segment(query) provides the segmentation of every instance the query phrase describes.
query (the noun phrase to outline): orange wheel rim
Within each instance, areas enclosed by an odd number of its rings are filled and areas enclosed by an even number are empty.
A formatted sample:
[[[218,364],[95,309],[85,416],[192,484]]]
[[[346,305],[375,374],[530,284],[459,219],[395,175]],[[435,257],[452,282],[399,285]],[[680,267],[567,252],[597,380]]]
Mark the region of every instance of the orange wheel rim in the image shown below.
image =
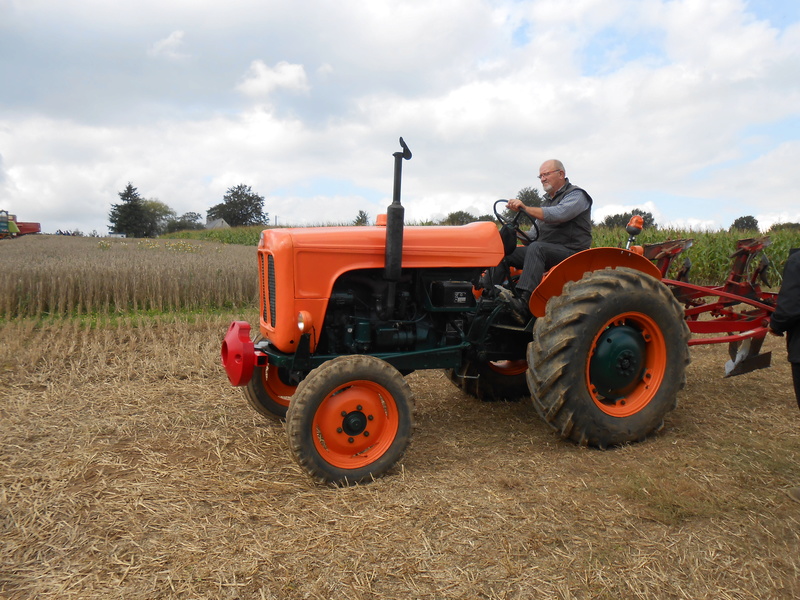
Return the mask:
[[[263,369],[261,376],[263,386],[267,393],[273,401],[280,405],[288,407],[290,402],[290,398],[296,392],[296,386],[286,385],[280,378],[277,366],[270,364],[267,369]]]
[[[621,418],[628,417],[639,412],[649,404],[658,392],[665,376],[667,364],[667,351],[664,336],[658,324],[649,316],[639,312],[627,312],[619,315],[609,320],[600,330],[592,341],[586,367],[586,382],[588,391],[597,407],[608,415]],[[622,397],[611,399],[603,395],[592,381],[590,370],[593,358],[598,350],[598,342],[613,328],[623,326],[638,331],[644,344],[644,358],[639,375],[633,379]]]
[[[527,371],[528,365],[526,360],[502,360],[504,361],[490,362],[489,365],[490,369],[502,375],[511,376],[523,374]]]
[[[384,387],[372,381],[358,380],[339,386],[324,398],[314,415],[312,423],[312,434],[315,448],[327,462],[337,468],[356,469],[373,463],[386,453],[396,438],[399,426],[399,412],[393,397]]]

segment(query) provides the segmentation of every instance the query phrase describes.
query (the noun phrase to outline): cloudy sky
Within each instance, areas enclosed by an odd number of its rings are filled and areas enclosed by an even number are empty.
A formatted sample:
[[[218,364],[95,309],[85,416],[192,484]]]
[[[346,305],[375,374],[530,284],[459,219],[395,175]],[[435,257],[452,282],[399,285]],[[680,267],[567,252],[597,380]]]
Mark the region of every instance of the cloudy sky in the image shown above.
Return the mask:
[[[800,3],[796,0],[271,0],[133,0],[0,0],[0,206],[24,221],[40,221],[45,232],[66,229],[107,233],[109,211],[129,181],[143,197],[158,199],[178,212],[206,213],[233,186],[244,183],[266,198],[264,210],[280,225],[352,221],[362,209],[374,219],[391,201],[393,158],[401,135],[415,154],[404,166],[403,197],[407,222],[441,218],[457,209],[485,215],[495,199],[513,197],[524,187],[537,185],[538,165],[549,157],[564,160],[569,178],[594,196],[594,221],[637,207],[652,212],[660,225],[726,229],[737,216],[755,215],[763,229],[776,222],[800,222],[797,175],[800,162]]]

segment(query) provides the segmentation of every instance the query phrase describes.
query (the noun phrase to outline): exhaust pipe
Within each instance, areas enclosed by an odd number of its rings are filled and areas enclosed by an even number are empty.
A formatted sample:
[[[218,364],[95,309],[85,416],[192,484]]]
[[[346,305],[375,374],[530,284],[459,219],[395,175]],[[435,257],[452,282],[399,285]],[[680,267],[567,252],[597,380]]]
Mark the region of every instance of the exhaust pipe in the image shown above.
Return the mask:
[[[385,248],[385,264],[384,279],[389,282],[388,296],[386,308],[388,319],[393,317],[395,304],[396,284],[401,277],[402,261],[404,214],[404,209],[401,203],[402,160],[411,160],[412,154],[401,136],[399,141],[403,151],[394,153],[394,186],[392,203],[387,209],[386,237]]]

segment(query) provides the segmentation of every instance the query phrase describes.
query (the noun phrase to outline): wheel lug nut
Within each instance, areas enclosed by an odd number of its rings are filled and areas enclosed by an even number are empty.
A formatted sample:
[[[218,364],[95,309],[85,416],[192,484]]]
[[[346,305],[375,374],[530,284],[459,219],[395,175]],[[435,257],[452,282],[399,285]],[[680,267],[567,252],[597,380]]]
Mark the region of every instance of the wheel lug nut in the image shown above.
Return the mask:
[[[361,411],[362,410],[362,406],[360,405],[358,405],[357,408],[358,411]]]
[[[370,434],[369,431],[364,431],[363,433],[364,437],[369,437]]]
[[[368,418],[368,420],[372,421],[374,418],[374,416],[373,415],[369,415]]]
[[[337,433],[342,433],[343,431],[344,430],[340,427],[341,428],[337,428]]]
[[[342,417],[346,417],[348,413],[345,411],[341,411],[341,413],[340,413]]]
[[[348,440],[348,442],[352,444],[353,442],[354,444],[354,439],[353,437],[349,437]]]

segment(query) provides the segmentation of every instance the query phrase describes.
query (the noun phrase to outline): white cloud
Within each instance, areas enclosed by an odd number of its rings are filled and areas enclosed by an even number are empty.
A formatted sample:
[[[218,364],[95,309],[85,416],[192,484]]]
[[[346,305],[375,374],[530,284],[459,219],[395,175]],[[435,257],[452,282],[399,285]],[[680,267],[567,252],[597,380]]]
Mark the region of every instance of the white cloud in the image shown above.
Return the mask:
[[[791,176],[800,158],[800,23],[773,24],[747,13],[750,5],[738,0],[578,0],[567,11],[558,0],[343,1],[307,9],[295,3],[232,0],[223,10],[217,3],[145,3],[145,7],[112,9],[96,0],[78,4],[36,0],[4,13],[3,38],[15,47],[15,61],[0,64],[0,77],[9,84],[0,102],[1,206],[43,222],[45,229],[105,230],[108,210],[129,180],[147,197],[157,197],[179,212],[203,212],[220,201],[226,189],[243,182],[267,198],[265,209],[286,224],[350,220],[362,208],[373,217],[391,201],[392,154],[402,134],[415,155],[404,167],[403,193],[407,219],[421,221],[464,209],[476,215],[488,213],[494,200],[536,184],[537,167],[545,158],[562,158],[572,181],[586,188],[595,200],[594,221],[633,207],[651,211],[659,224],[727,227],[737,217],[753,213],[764,226],[769,220],[800,221]],[[30,35],[34,24],[67,32],[56,41]],[[141,40],[158,40],[142,55]]]
[[[164,58],[172,60],[182,60],[190,56],[182,51],[184,44],[184,31],[176,30],[171,33],[166,37],[154,43],[148,50],[148,55],[154,58]]]
[[[327,63],[323,63],[323,64],[319,66],[317,70],[317,74],[323,77],[328,77],[334,73],[334,69],[331,65]]]
[[[304,66],[299,64],[291,64],[285,61],[278,62],[274,67],[270,67],[261,60],[255,60],[251,64],[244,79],[235,89],[249,97],[261,99],[268,97],[274,90],[282,88],[298,92],[308,92],[310,89]]]
[[[758,21],[751,15],[744,12],[744,3],[740,0],[716,0],[702,3],[691,0],[681,0],[661,5],[658,17],[664,23],[667,36],[667,49],[676,60],[685,64],[694,65],[711,74],[718,73],[729,80],[746,80],[758,74],[774,54],[776,47],[777,30],[772,28],[764,21]]]

